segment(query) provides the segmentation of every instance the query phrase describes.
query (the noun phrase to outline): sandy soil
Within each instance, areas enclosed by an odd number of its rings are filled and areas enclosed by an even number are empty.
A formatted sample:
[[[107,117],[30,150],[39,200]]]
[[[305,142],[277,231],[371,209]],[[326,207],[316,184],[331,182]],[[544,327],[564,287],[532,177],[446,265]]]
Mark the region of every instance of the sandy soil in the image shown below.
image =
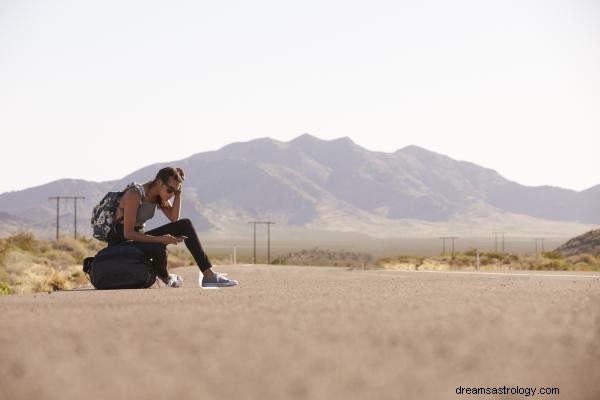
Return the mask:
[[[562,399],[600,399],[600,275],[591,273],[557,277],[550,274],[509,275],[387,271],[350,271],[338,268],[250,266],[226,266],[219,269],[242,282],[239,287],[214,290],[198,289],[194,268],[178,268],[186,280],[186,288],[112,291],[87,290],[0,297],[0,399],[328,399],[452,399],[456,398],[521,399],[526,396],[456,395],[457,387],[559,388],[560,395],[537,395],[533,398]]]

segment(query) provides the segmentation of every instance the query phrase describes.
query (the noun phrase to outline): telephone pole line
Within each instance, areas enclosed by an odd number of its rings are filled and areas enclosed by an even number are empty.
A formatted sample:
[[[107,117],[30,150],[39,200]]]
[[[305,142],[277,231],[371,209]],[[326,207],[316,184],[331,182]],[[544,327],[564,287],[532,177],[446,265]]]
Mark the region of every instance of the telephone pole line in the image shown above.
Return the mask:
[[[270,264],[270,226],[275,224],[275,222],[268,221],[249,221],[248,223],[253,225],[253,264],[256,264],[256,225],[267,225],[267,263]]]
[[[451,242],[451,254],[453,258],[454,256],[454,247],[455,239],[458,239],[458,237],[450,236],[446,236],[444,237],[440,237],[440,238],[443,242],[443,249],[442,256],[445,256],[446,254],[446,240],[450,240]]]
[[[502,240],[501,245],[502,253],[504,253],[505,249],[505,232],[501,231],[496,231],[498,232],[493,232],[495,239],[495,245],[494,252],[497,253],[498,253],[498,235],[501,235]]]
[[[535,255],[537,259],[539,254],[538,251],[538,242],[542,243],[541,244],[541,251],[542,255],[545,251],[544,248],[544,244],[545,238],[534,238],[535,248]]]
[[[60,239],[59,238],[59,227],[60,205],[60,200],[74,200],[74,236],[77,240],[77,200],[86,198],[83,196],[54,196],[49,198],[49,200],[56,200],[57,207],[56,210],[56,240]]]

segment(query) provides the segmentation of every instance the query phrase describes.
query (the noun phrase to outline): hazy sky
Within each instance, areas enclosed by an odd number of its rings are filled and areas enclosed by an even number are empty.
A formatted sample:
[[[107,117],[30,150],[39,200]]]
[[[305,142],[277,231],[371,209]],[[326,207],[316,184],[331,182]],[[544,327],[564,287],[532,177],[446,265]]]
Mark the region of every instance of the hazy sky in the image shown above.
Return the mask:
[[[97,180],[117,179],[149,163],[177,160],[199,152],[215,150],[231,142],[267,137],[287,141],[305,132],[327,140],[347,136],[366,149],[390,152],[411,144],[494,169],[507,178],[528,185],[551,185],[580,190],[600,183],[600,2],[596,0],[400,1],[305,0],[301,1],[126,1],[0,0],[0,136],[2,140],[0,192],[20,189],[62,178]]]

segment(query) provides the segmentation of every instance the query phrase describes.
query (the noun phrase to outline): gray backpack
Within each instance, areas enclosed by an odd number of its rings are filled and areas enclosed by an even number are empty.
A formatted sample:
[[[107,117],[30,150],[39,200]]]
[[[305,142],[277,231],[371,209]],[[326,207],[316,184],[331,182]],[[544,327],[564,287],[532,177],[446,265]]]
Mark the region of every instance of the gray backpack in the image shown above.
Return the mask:
[[[114,227],[114,218],[120,201],[124,193],[129,189],[133,187],[137,190],[141,197],[140,201],[140,205],[145,195],[143,187],[141,184],[131,183],[122,191],[118,192],[108,192],[98,204],[94,208],[92,214],[91,223],[93,231],[93,237],[104,242],[108,242],[108,238]]]

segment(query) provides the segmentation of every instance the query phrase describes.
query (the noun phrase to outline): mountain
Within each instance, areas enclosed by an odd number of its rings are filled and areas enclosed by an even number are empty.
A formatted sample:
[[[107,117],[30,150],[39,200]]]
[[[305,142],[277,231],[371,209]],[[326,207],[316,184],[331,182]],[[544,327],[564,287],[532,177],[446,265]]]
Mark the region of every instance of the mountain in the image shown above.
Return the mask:
[[[0,210],[17,217],[34,220],[37,228],[51,229],[56,220],[56,203],[47,199],[52,196],[87,196],[78,205],[78,224],[89,232],[89,217],[92,208],[108,190],[120,190],[130,181],[144,182],[151,179],[163,165],[178,165],[186,171],[185,192],[183,204],[184,215],[191,219],[199,230],[228,235],[246,228],[248,220],[267,219],[277,222],[279,231],[297,232],[301,230],[358,232],[376,236],[403,236],[452,233],[476,234],[499,229],[519,234],[571,235],[592,229],[592,225],[600,223],[600,185],[581,192],[547,186],[529,187],[507,180],[494,171],[468,162],[458,161],[416,146],[408,146],[393,153],[375,152],[364,149],[346,138],[327,141],[305,134],[289,142],[281,142],[266,138],[228,145],[217,151],[196,154],[183,160],[147,166],[119,180],[99,183],[65,179],[34,188],[0,195]],[[61,223],[71,227],[74,210],[72,201],[61,204]],[[167,219],[159,219],[149,226],[165,223]]]
[[[560,253],[564,256],[571,256],[581,254],[590,254],[598,256],[600,255],[600,229],[590,231],[571,239],[567,242],[556,249],[556,251]]]

